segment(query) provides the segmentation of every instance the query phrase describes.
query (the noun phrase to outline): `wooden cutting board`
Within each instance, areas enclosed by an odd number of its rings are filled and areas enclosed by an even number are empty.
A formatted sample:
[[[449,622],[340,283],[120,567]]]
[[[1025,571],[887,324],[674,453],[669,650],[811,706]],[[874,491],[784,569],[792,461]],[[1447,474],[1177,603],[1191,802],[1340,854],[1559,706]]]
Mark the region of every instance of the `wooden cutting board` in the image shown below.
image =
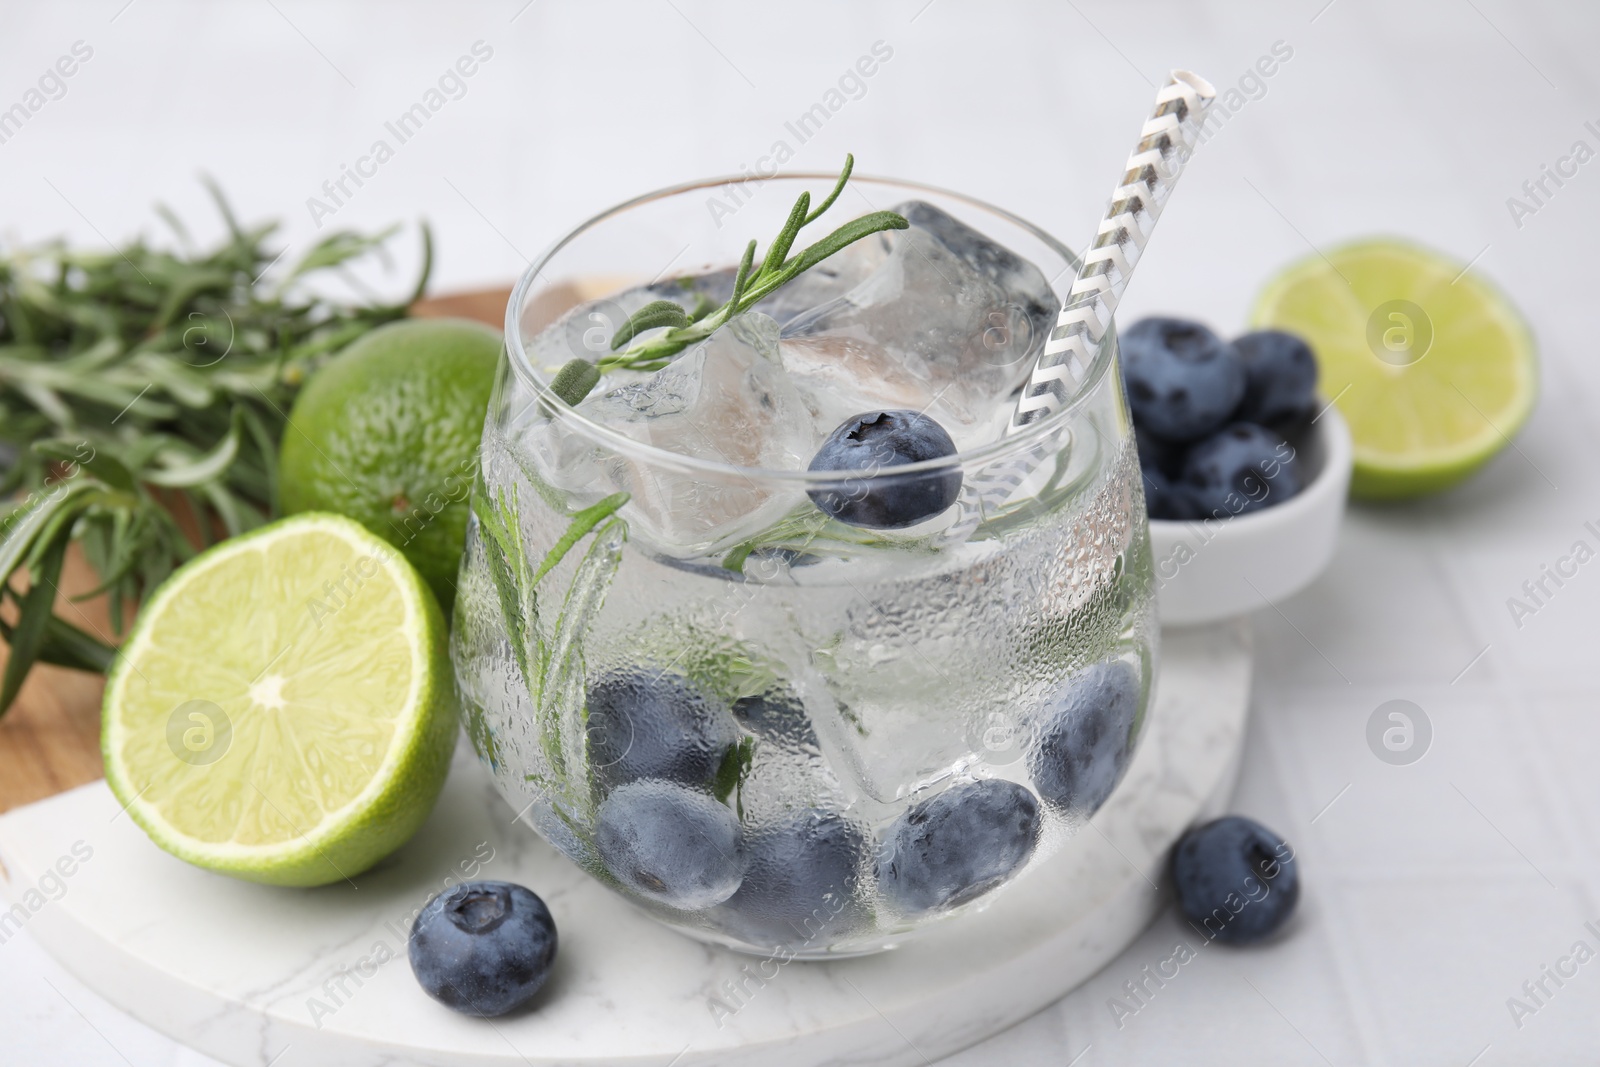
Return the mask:
[[[12,708],[0,721],[0,812],[48,797],[104,776],[99,746],[102,677],[47,665],[35,666]],[[75,547],[68,555],[55,607],[56,613],[113,644],[106,596],[75,603],[71,598],[93,589],[99,581]],[[425,299],[413,308],[413,314],[425,317],[455,316],[479,320],[498,329],[503,325],[510,289],[486,289]],[[4,664],[6,649],[0,641],[0,665]]]

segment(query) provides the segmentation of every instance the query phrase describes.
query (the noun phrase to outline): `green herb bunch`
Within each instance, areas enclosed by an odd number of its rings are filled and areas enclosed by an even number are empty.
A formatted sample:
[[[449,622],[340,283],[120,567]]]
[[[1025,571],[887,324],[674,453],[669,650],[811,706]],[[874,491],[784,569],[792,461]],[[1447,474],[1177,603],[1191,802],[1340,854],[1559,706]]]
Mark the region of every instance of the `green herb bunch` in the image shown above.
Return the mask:
[[[182,224],[168,209],[157,209],[176,235],[181,251],[154,248],[142,239],[114,252],[82,252],[59,243],[0,251],[0,498],[0,587],[0,599],[18,606],[15,624],[0,623],[11,653],[0,683],[0,715],[10,706],[34,661],[102,672],[114,650],[79,625],[70,604],[61,618],[51,611],[67,546],[78,542],[102,583],[83,598],[108,592],[112,628],[119,633],[125,610],[197,551],[184,529],[197,527],[203,547],[276,517],[276,455],[297,388],[321,362],[379,324],[402,317],[424,288],[431,268],[431,236],[423,226],[424,261],[413,293],[401,302],[344,302],[319,294],[308,282],[332,271],[343,276],[350,261],[378,252],[398,226],[370,236],[347,231],[332,233],[282,269],[270,244],[276,222],[243,228],[215,187],[209,187],[227,227],[227,238],[212,251],[197,250]],[[30,591],[20,594],[11,583],[21,569],[30,574]]]

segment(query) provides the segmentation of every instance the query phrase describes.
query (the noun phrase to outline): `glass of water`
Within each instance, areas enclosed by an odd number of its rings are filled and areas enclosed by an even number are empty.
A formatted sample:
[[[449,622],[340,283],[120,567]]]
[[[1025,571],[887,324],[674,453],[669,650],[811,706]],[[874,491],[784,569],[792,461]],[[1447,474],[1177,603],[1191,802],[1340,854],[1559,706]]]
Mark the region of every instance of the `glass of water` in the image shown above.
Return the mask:
[[[662,365],[608,372],[574,408],[551,389],[563,365],[605,358],[617,328],[645,304],[668,298],[692,313],[726,301],[746,240],[776,233],[801,189],[824,196],[830,176],[700,182],[643,196],[583,223],[533,263],[513,293],[460,578],[452,650],[469,735],[502,794],[544,838],[597,880],[684,933],[746,951],[815,957],[876,951],[986,902],[1077,831],[1119,783],[1143,731],[1158,654],[1150,555],[1137,457],[1112,336],[1063,409],[1008,436],[1005,424],[1075,273],[1072,253],[1034,225],[964,196],[909,183],[853,178],[836,212],[897,209],[911,226],[854,243]],[[1010,478],[1000,497],[975,491]]]

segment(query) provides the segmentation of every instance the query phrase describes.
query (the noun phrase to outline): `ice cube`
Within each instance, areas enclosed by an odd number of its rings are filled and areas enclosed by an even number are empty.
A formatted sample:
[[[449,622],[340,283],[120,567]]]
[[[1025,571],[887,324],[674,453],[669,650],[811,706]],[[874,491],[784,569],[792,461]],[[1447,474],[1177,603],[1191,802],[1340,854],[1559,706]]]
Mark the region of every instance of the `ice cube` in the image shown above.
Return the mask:
[[[909,201],[894,208],[911,222],[910,229],[877,235],[889,252],[866,277],[846,293],[786,322],[781,353],[785,367],[807,398],[821,434],[830,431],[845,418],[874,406],[925,410],[949,430],[963,448],[976,443],[975,435],[988,436],[995,411],[1007,405],[1027,376],[1060,308],[1050,283],[1036,266],[927,202]]]
[[[801,394],[819,437],[824,438],[847,419],[874,408],[924,410],[934,398],[926,379],[906,374],[902,363],[891,358],[883,348],[873,342],[846,335],[824,335],[784,339],[781,348],[783,366]]]
[[[663,369],[641,380],[591,395],[578,406],[581,413],[644,444],[678,454],[742,468],[801,469],[809,462],[816,443],[811,417],[799,392],[784,374],[778,355],[779,324],[764,314],[748,313],[734,319]],[[780,492],[767,482],[735,471],[724,473],[690,472],[650,458],[619,456],[607,463],[614,482],[633,495],[633,510],[647,525],[640,533],[667,550],[705,551],[717,545],[734,543],[773,522],[802,499],[798,491]]]

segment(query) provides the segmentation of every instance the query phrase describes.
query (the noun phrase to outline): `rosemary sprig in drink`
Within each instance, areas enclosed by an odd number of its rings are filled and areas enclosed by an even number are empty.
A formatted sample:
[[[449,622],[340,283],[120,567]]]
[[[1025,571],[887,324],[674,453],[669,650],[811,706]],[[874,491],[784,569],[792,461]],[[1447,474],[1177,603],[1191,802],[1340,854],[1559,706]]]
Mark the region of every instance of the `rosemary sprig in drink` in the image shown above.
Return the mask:
[[[849,155],[831,193],[813,210],[809,192],[801,192],[784,225],[759,264],[755,263],[757,241],[749,241],[739,265],[730,299],[720,307],[688,310],[671,300],[657,300],[636,311],[615,333],[610,344],[612,352],[593,363],[579,358],[566,363],[552,381],[552,390],[569,404],[577,405],[594,387],[605,372],[616,369],[651,371],[665,367],[679,352],[703,340],[735,316],[751,308],[806,271],[855,242],[879,232],[909,227],[906,218],[892,211],[875,211],[850,221],[794,256],[788,255],[802,228],[816,220],[838,200],[853,170],[853,156]],[[644,340],[641,335],[663,330]]]

